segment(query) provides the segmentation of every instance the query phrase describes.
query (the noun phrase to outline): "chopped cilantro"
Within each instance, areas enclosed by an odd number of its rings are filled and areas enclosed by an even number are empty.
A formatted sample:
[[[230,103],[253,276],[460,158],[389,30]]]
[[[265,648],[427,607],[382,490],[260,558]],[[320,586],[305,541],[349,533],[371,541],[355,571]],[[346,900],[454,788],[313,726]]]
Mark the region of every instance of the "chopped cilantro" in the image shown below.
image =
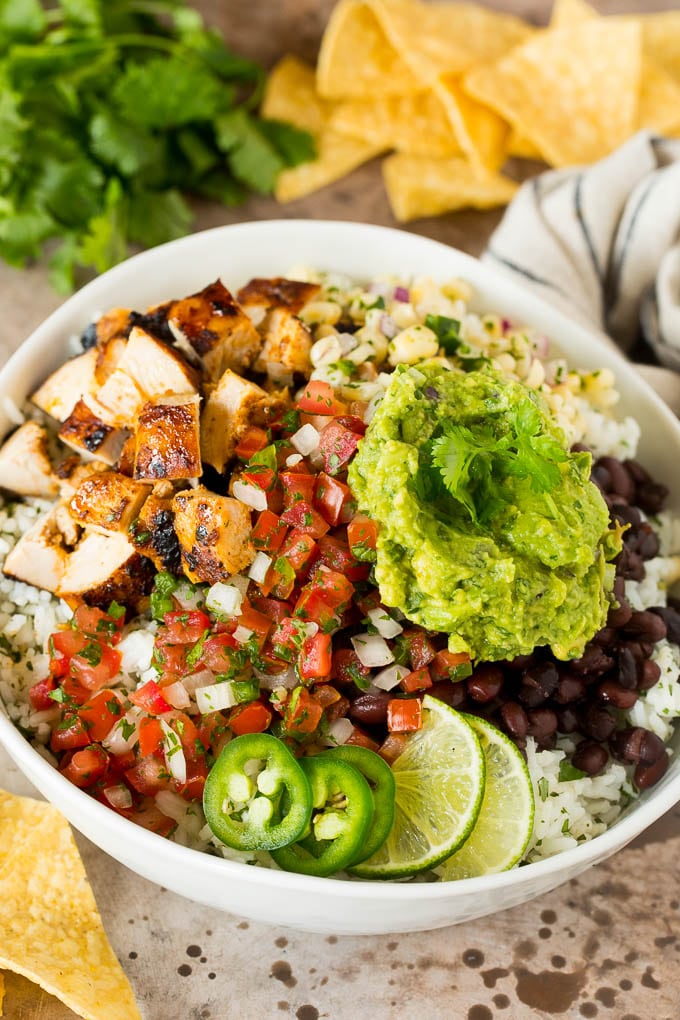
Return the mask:
[[[577,768],[564,758],[560,763],[559,770],[559,780],[562,782],[568,782],[584,778],[587,774],[585,772]]]
[[[545,802],[548,798],[549,792],[549,785],[547,780],[545,777],[541,777],[538,781],[537,785],[539,794],[541,801]]]
[[[425,325],[436,333],[441,347],[442,347],[447,355],[452,355],[457,352],[461,341],[460,334],[460,322],[447,316],[428,314],[425,321]]]

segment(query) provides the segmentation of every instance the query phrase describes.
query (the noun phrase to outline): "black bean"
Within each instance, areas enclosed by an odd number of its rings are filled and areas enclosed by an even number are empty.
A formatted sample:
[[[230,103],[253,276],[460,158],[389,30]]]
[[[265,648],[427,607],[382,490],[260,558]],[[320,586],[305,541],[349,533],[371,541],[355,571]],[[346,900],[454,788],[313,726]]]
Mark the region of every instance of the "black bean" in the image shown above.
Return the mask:
[[[97,334],[96,323],[92,322],[85,329],[82,333],[80,340],[83,350],[86,351],[96,346],[97,342]]]
[[[617,596],[618,606],[612,607],[609,611],[607,619],[607,626],[615,630],[621,627],[627,623],[631,616],[633,611],[631,606],[625,598]]]
[[[385,724],[387,716],[387,707],[389,702],[394,696],[392,692],[361,693],[351,704],[348,714],[353,722],[370,726]]]
[[[625,579],[639,581],[645,578],[645,568],[641,557],[636,553],[630,551],[625,545],[616,560],[616,572]]]
[[[663,756],[658,759],[655,763],[647,765],[640,763],[635,770],[633,780],[635,785],[641,790],[646,789],[656,784],[662,777],[668,769],[669,761],[668,757],[664,751]]]
[[[497,665],[490,663],[486,663],[475,668],[474,673],[466,680],[467,693],[475,702],[484,703],[491,701],[499,695],[504,681],[504,675],[502,669]]]
[[[546,695],[539,687],[522,683],[517,690],[517,697],[526,708],[535,708],[544,703],[547,699]]]
[[[649,611],[657,615],[663,620],[666,625],[666,636],[669,641],[680,646],[680,613],[674,606],[668,606],[652,607]]]
[[[627,469],[624,463],[611,456],[605,456],[598,459],[597,463],[598,467],[603,467],[609,473],[611,480],[611,491],[615,492],[628,500],[632,500],[635,494],[635,485],[633,477]]]
[[[640,639],[655,643],[666,637],[667,629],[666,624],[661,616],[646,610],[633,612],[632,616],[623,629],[626,636]]]
[[[527,715],[522,706],[515,702],[509,701],[504,704],[500,709],[500,713],[503,725],[509,734],[516,738],[526,738],[528,730],[528,720]]]
[[[586,445],[580,442],[572,444],[571,449],[572,453],[586,452],[590,452],[590,448]]]
[[[593,466],[591,473],[591,480],[605,493],[610,492],[612,487],[612,480],[610,475],[606,468],[597,464]]]
[[[576,767],[590,776],[594,776],[601,772],[605,767],[609,759],[609,756],[606,750],[602,745],[592,741],[584,740],[578,744],[572,756],[572,764]]]
[[[555,702],[561,705],[565,705],[576,701],[583,697],[586,691],[586,684],[584,679],[566,670],[561,672],[557,690],[553,696]]]
[[[636,484],[636,487],[651,482],[651,477],[645,468],[636,459],[626,459],[623,462],[628,472]]]
[[[657,662],[650,659],[645,659],[638,664],[637,669],[637,687],[639,691],[647,690],[654,686],[659,680],[661,674],[661,670]]]
[[[559,732],[567,734],[577,732],[580,726],[580,719],[575,710],[571,706],[567,706],[557,711],[558,719],[558,728]]]
[[[620,685],[627,689],[633,689],[637,686],[638,680],[638,667],[636,658],[633,654],[632,650],[626,645],[622,645],[618,650],[616,656],[616,662],[617,666],[616,673],[617,679]]]
[[[643,560],[649,560],[654,558],[659,554],[660,548],[659,538],[647,522],[642,522],[638,529],[636,540],[636,550]]]
[[[657,735],[642,727],[628,727],[612,735],[610,742],[610,747],[613,755],[624,763],[651,765],[658,761],[661,756],[665,756],[665,746],[663,742]]]
[[[535,653],[524,655],[519,655],[512,659],[507,661],[505,664],[510,670],[517,671],[522,671],[536,663],[537,657]]]
[[[454,708],[460,708],[466,701],[466,687],[464,682],[452,682],[448,679],[434,683],[427,693]]]
[[[661,510],[666,499],[669,493],[669,489],[666,486],[656,482],[649,482],[637,488],[635,503],[647,514],[650,515],[656,514]]]
[[[632,689],[627,689],[613,680],[604,680],[597,686],[597,696],[601,701],[621,710],[629,710],[638,701],[638,694],[636,690]]]
[[[621,524],[630,526],[623,535],[624,542],[630,541],[631,537],[637,534],[637,528],[642,523],[642,518],[639,510],[635,507],[623,502],[618,496],[612,502],[611,508],[613,517]]]
[[[595,643],[589,643],[586,647],[583,654],[579,659],[575,659],[570,662],[570,668],[577,673],[586,677],[586,682],[602,675],[609,671],[614,666],[614,660],[609,656]]]
[[[609,739],[616,727],[616,721],[606,707],[591,703],[583,708],[581,715],[581,729],[584,734],[596,741],[603,742]]]
[[[616,638],[616,629],[612,626],[606,626],[596,633],[592,641],[598,645],[598,646],[606,650],[613,644]]]
[[[558,719],[556,714],[551,708],[538,708],[527,712],[528,723],[527,735],[534,737],[539,743],[556,733],[558,725]]]

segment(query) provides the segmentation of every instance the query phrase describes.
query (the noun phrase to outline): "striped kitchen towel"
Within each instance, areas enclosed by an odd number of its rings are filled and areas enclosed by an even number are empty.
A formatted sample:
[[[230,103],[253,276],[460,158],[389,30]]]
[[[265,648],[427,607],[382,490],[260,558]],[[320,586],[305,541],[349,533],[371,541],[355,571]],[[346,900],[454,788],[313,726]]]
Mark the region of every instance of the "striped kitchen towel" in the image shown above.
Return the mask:
[[[641,332],[663,368],[641,365],[640,370],[676,412],[680,413],[680,305],[680,140],[669,140],[641,131],[612,155],[589,167],[545,172],[522,185],[490,241],[483,260],[505,271],[577,320],[600,330],[629,354]]]

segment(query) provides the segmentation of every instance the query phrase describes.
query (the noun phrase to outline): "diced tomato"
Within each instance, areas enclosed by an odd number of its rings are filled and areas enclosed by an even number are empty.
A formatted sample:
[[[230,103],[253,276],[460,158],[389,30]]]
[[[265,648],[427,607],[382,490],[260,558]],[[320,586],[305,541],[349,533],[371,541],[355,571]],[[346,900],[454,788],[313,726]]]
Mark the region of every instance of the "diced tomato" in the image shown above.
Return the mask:
[[[383,744],[379,747],[378,752],[390,766],[398,758],[405,749],[408,741],[408,736],[403,733],[393,733],[388,735]]]
[[[318,556],[318,547],[312,536],[296,528],[289,533],[281,549],[281,556],[285,558],[297,575],[299,575],[311,566]]]
[[[202,746],[206,751],[210,750],[214,755],[218,754],[221,747],[226,738],[228,727],[227,719],[222,713],[218,711],[201,716],[200,723],[198,727],[198,738]]]
[[[253,632],[253,633],[259,648],[263,646],[273,626],[273,621],[264,614],[260,612],[251,606],[246,605],[242,611],[238,620],[239,625]]]
[[[109,758],[108,754],[101,746],[93,745],[80,750],[75,751],[67,765],[60,770],[62,775],[75,785],[82,788],[93,785],[103,777],[107,769]]]
[[[351,735],[346,742],[347,744],[365,747],[373,751],[378,751],[379,745],[376,741],[360,728],[354,725]]]
[[[339,691],[329,683],[324,682],[320,682],[314,686],[313,693],[314,697],[322,707],[325,710],[343,699]]]
[[[432,686],[432,681],[429,671],[426,666],[410,673],[402,678],[400,685],[403,691],[407,693],[411,693],[425,690]]]
[[[152,679],[147,681],[140,687],[129,694],[129,700],[135,705],[143,709],[151,715],[161,715],[166,713],[172,711],[172,706],[167,702],[162,693],[161,689],[156,681]]]
[[[275,654],[287,661],[291,661],[294,653],[298,651],[305,639],[306,629],[303,621],[294,617],[286,617],[278,623],[272,635],[271,643]]]
[[[361,436],[365,435],[367,430],[367,426],[363,418],[353,414],[339,415],[336,420],[346,428],[353,432],[357,433]]]
[[[332,663],[332,678],[342,685],[356,684],[360,686],[370,675],[370,669],[362,664],[353,649],[339,649],[333,652]]]
[[[267,432],[262,428],[255,426],[249,426],[236,445],[235,450],[236,456],[245,461],[249,460],[253,455],[266,447],[270,441]]]
[[[71,658],[70,669],[71,674],[78,683],[89,690],[98,690],[110,684],[119,673],[121,660],[121,653],[108,645],[92,639],[79,653]]]
[[[354,600],[355,604],[364,617],[369,615],[369,611],[381,607],[380,593],[378,589],[373,589],[365,593],[357,595]]]
[[[56,707],[57,702],[49,696],[57,687],[56,679],[52,676],[49,676],[31,686],[29,690],[29,697],[32,706],[35,711],[45,711]]]
[[[226,673],[232,668],[234,657],[233,652],[238,648],[238,644],[231,635],[225,633],[215,635],[207,638],[203,645],[201,655],[201,662],[209,669],[216,673]]]
[[[330,676],[332,656],[332,641],[330,635],[320,632],[305,639],[299,658],[299,669],[301,677],[306,680],[326,678]]]
[[[81,705],[88,701],[92,694],[91,690],[84,687],[74,678],[69,675],[62,680],[60,685],[66,697],[70,703]]]
[[[88,699],[79,709],[78,714],[84,725],[92,741],[101,741],[108,735],[114,726],[120,719],[123,713],[120,697],[114,691],[102,690]]]
[[[49,663],[50,675],[56,679],[60,679],[68,674],[70,666],[70,659],[57,653],[51,657]]]
[[[469,654],[464,652],[456,653],[443,650],[436,653],[430,665],[430,671],[433,682],[438,682],[444,680],[459,681],[472,674],[471,662]]]
[[[172,819],[162,813],[153,801],[146,802],[145,806],[138,809],[132,814],[129,815],[135,823],[152,832],[164,837],[169,836],[177,827],[177,823]]]
[[[318,538],[328,532],[330,527],[321,515],[309,502],[300,501],[285,510],[281,517],[282,521],[303,533],[310,535],[314,538]]]
[[[312,733],[317,729],[323,714],[323,709],[321,705],[305,687],[300,686],[295,688],[286,704],[284,712],[284,724],[288,733],[300,735]]]
[[[321,562],[332,570],[340,572],[349,580],[353,582],[365,580],[370,576],[370,563],[361,563],[354,558],[347,544],[340,539],[331,535],[324,535],[318,541]]]
[[[193,801],[202,800],[204,789],[208,774],[208,768],[204,758],[187,761],[187,773],[185,783],[176,782],[177,791],[183,797],[189,801]]]
[[[229,717],[229,726],[236,735],[242,735],[248,733],[257,733],[266,731],[270,726],[272,719],[272,711],[260,701],[256,700],[234,709]]]
[[[181,742],[185,757],[187,762],[196,760],[204,756],[204,751],[200,741],[200,733],[198,728],[191,718],[185,712],[177,712],[174,719],[170,720],[169,724],[179,737]]]
[[[323,632],[330,633],[339,627],[339,618],[333,608],[329,605],[324,593],[317,589],[305,588],[302,592],[295,606],[295,614],[305,621],[315,622]]]
[[[387,711],[387,728],[390,733],[405,733],[419,731],[422,727],[422,704],[420,699],[393,699],[388,702]]]
[[[284,508],[288,509],[300,502],[311,504],[314,496],[316,481],[315,475],[290,471],[280,473],[280,478],[283,489]]]
[[[153,796],[161,790],[171,789],[173,785],[171,776],[163,759],[159,756],[151,754],[143,758],[132,768],[126,771],[125,775],[127,780],[136,791],[147,796]]]
[[[427,666],[434,660],[437,653],[435,647],[425,631],[417,628],[410,628],[403,631],[401,638],[408,645],[410,665],[413,670],[419,670],[423,667]]]
[[[333,388],[329,383],[319,380],[310,380],[305,387],[303,393],[297,402],[297,408],[303,412],[320,415],[337,415],[345,413],[347,405],[336,397]]]
[[[163,739],[164,735],[160,722],[157,718],[151,716],[142,718],[139,724],[139,744],[140,754],[144,757],[162,752]]]
[[[319,447],[324,461],[324,470],[331,475],[335,475],[344,467],[355,454],[361,435],[351,431],[334,419],[321,431]]]
[[[69,714],[53,729],[50,741],[51,750],[57,753],[61,751],[85,747],[91,742],[89,735],[81,719],[76,714]]]
[[[256,549],[266,551],[271,553],[279,549],[285,538],[288,529],[278,516],[267,509],[260,513],[251,533],[251,538]]]
[[[242,472],[239,476],[239,480],[246,484],[248,484],[260,489],[265,492],[272,490],[277,480],[277,474],[272,468],[262,465],[254,464],[256,465],[249,466],[248,470]]]
[[[162,670],[164,676],[170,675],[174,678],[180,677],[186,675],[190,670],[187,660],[190,650],[190,645],[176,645],[166,644],[161,646],[156,646],[154,653],[154,660]]]
[[[317,591],[322,594],[324,601],[334,609],[340,610],[350,603],[355,590],[353,585],[342,573],[326,568],[321,568],[316,571],[307,587]]]
[[[84,634],[72,629],[68,629],[55,632],[51,635],[50,644],[59,657],[69,659],[74,655],[83,650],[88,643],[88,639]]]
[[[200,610],[184,611],[167,612],[164,618],[164,624],[162,641],[160,633],[157,637],[157,644],[187,644],[194,645],[203,635],[206,630],[210,629],[211,623],[209,616]]]
[[[357,554],[363,556],[368,552],[376,550],[377,546],[378,526],[376,522],[363,515],[357,514],[349,523],[347,529],[348,542],[351,549]]]
[[[320,472],[315,481],[313,504],[322,515],[328,524],[335,527],[343,520],[343,515],[352,502],[352,495],[348,486],[342,482],[332,478],[324,472]]]
[[[261,596],[253,596],[250,600],[254,608],[259,612],[267,617],[275,623],[278,623],[285,618],[292,615],[292,608],[289,603],[281,600],[269,598]]]
[[[120,639],[122,629],[125,623],[125,614],[122,610],[118,617],[111,616],[98,608],[89,606],[82,603],[75,611],[72,623],[74,628],[84,634],[112,644],[117,644]]]

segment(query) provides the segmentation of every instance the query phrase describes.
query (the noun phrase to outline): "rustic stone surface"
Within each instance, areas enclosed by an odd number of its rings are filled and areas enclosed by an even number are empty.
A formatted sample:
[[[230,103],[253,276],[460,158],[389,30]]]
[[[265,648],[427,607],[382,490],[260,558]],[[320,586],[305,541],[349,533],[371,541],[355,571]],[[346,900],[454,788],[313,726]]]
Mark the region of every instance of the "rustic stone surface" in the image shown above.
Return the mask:
[[[261,1020],[296,1016],[297,1020],[359,1020],[525,1020],[557,1017],[623,1020],[679,1020],[676,981],[680,959],[680,810],[676,807],[619,855],[564,887],[529,904],[487,919],[431,933],[355,938],[301,934],[235,918],[190,903],[130,873],[81,837],[77,837],[111,941],[133,983],[145,1020]],[[239,50],[271,64],[286,49],[312,60],[333,0],[205,0],[198,4]],[[197,209],[197,229],[240,220],[280,217],[331,218],[394,225],[383,191],[377,162],[315,195],[280,208],[269,199],[254,199],[237,211],[205,205]],[[0,362],[59,304],[40,267],[20,272],[1,266]],[[500,214],[468,212],[416,223],[410,229],[475,253],[481,251]],[[69,1020],[74,1014],[21,978],[6,974],[5,1015],[13,1020]],[[548,0],[487,0],[490,5],[544,24],[550,8]],[[677,0],[603,0],[595,5],[608,13],[677,7]],[[28,794],[30,787],[0,749],[2,786]]]

